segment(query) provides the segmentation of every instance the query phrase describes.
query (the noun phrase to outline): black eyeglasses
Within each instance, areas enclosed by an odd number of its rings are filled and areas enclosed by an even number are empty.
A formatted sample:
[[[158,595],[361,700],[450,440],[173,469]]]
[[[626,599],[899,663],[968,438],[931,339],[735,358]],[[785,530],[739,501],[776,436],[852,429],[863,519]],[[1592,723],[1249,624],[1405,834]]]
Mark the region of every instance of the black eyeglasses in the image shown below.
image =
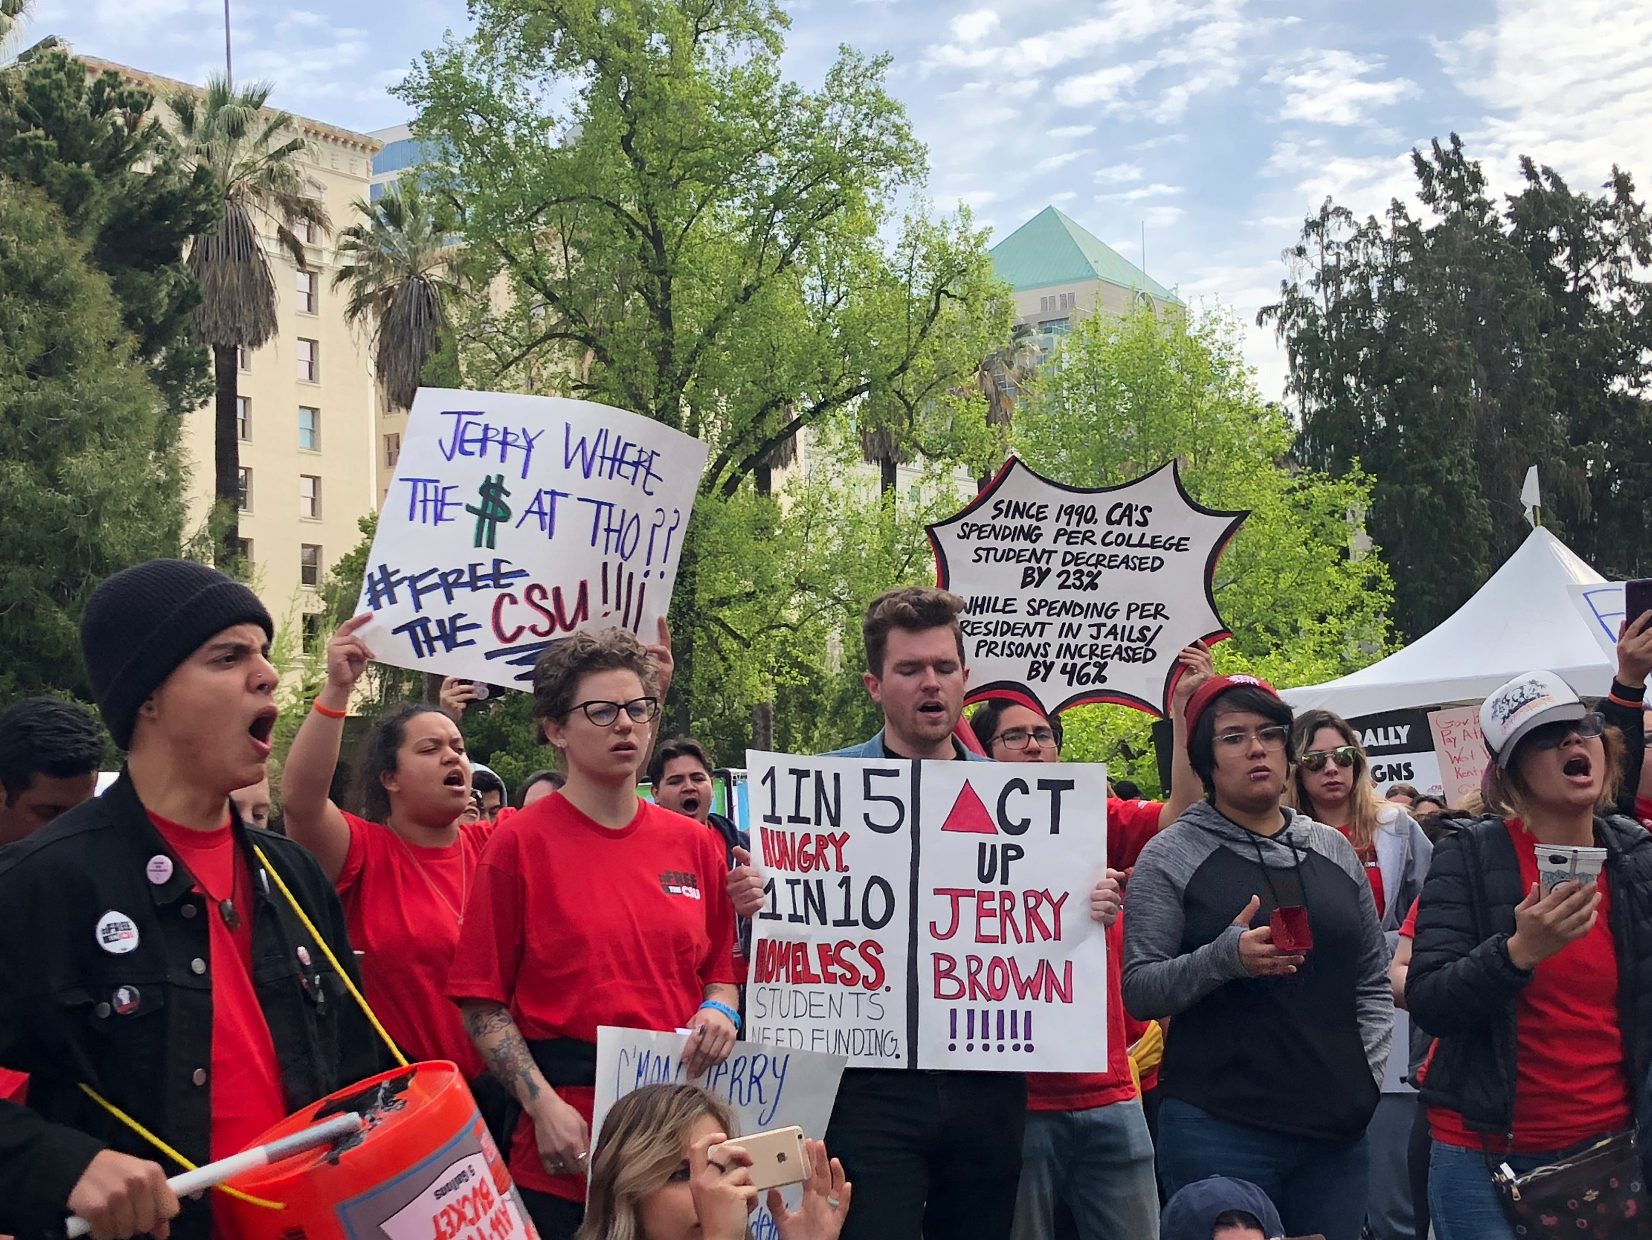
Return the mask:
[[[1304,770],[1316,773],[1320,771],[1329,763],[1333,763],[1339,767],[1351,769],[1356,766],[1359,752],[1355,746],[1347,745],[1328,750],[1309,750],[1300,754],[1298,761]]]
[[[651,722],[659,716],[660,708],[658,700],[652,697],[638,697],[622,704],[610,701],[592,700],[579,703],[570,708],[570,714],[575,710],[581,710],[590,722],[599,727],[610,727],[616,722],[622,710],[634,723],[641,724]]]
[[[1054,746],[1056,742],[1053,729],[1046,727],[1040,727],[1030,730],[1018,728],[1006,730],[993,738],[990,744],[1002,744],[1009,750],[1025,750],[1035,743],[1039,746]]]
[[[1559,747],[1574,736],[1584,740],[1597,738],[1603,735],[1606,726],[1604,716],[1598,712],[1592,712],[1575,721],[1565,721],[1544,725],[1533,730],[1525,739],[1524,744],[1535,750],[1546,750]]]

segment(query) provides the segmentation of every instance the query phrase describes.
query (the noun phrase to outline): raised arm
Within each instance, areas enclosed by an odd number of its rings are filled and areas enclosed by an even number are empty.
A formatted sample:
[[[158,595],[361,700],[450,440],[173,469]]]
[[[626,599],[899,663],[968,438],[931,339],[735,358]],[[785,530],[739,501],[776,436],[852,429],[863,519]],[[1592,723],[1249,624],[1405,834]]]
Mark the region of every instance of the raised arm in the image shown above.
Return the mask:
[[[344,623],[330,639],[326,653],[327,681],[294,739],[282,772],[281,797],[287,835],[314,854],[330,882],[336,883],[344,867],[350,844],[350,829],[341,812],[328,797],[341,746],[345,712],[353,689],[373,655],[356,633],[372,616],[365,612]]]
[[[1178,657],[1184,668],[1176,683],[1172,695],[1173,746],[1171,783],[1166,802],[1160,812],[1159,827],[1164,830],[1203,795],[1202,784],[1192,767],[1187,753],[1186,706],[1196,689],[1212,676],[1213,670],[1209,648],[1202,640],[1183,649]]]

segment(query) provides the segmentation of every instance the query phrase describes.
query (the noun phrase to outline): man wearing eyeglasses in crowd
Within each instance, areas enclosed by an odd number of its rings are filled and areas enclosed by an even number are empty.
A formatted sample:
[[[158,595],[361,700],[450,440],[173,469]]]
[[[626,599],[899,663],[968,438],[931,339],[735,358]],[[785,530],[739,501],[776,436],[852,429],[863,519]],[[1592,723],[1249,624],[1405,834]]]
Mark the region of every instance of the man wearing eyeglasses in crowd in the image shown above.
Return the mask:
[[[1159,1205],[1154,1173],[1154,1147],[1139,1089],[1130,1070],[1129,1045],[1141,1031],[1127,1026],[1116,966],[1107,972],[1108,1071],[1097,1073],[1030,1073],[1022,1174],[1017,1196],[1013,1240],[1054,1240],[1057,1202],[1064,1202],[1072,1213],[1080,1240],[1107,1240],[1118,1235],[1150,1240],[1158,1233]],[[1109,797],[1106,811],[1108,866],[1123,871],[1133,864],[1143,845],[1198,797],[1198,780],[1186,758],[1183,718],[1189,697],[1212,674],[1208,649],[1203,643],[1183,649],[1172,704],[1176,748],[1171,797],[1164,803]],[[1002,698],[982,702],[970,722],[988,757],[1005,762],[1056,763],[1061,759],[1062,731],[1060,720]],[[1108,951],[1115,964],[1122,957],[1122,918],[1107,930]]]

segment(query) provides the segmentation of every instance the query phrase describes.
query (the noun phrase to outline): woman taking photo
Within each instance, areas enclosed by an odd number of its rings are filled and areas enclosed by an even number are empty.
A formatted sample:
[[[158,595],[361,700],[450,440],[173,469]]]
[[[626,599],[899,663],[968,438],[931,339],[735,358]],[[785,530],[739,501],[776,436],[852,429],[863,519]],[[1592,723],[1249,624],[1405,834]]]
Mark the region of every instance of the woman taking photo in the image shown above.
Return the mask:
[[[1358,1240],[1365,1212],[1369,1156],[1364,1134],[1376,1106],[1390,1042],[1393,1011],[1387,976],[1389,953],[1362,867],[1342,834],[1282,805],[1290,774],[1292,713],[1269,685],[1251,676],[1226,676],[1207,681],[1187,704],[1188,755],[1207,795],[1144,847],[1130,880],[1122,983],[1125,1008],[1139,1019],[1171,1018],[1159,1080],[1159,1169],[1166,1195],[1213,1174],[1255,1182],[1275,1202],[1290,1234],[1322,1233],[1328,1240]]]
[[[748,1215],[757,1205],[757,1191],[752,1185],[751,1160],[737,1140],[710,1154],[711,1147],[728,1141],[733,1119],[721,1101],[704,1090],[690,1085],[662,1084],[643,1087],[619,1099],[606,1116],[594,1158],[586,1217],[577,1240],[749,1240]],[[769,1190],[767,1202],[781,1240],[836,1240],[848,1213],[852,1191],[838,1159],[828,1159],[824,1145],[809,1139],[804,1143],[810,1163],[799,1211],[787,1211],[778,1190]]]
[[[733,959],[734,911],[726,891],[723,840],[696,821],[641,800],[636,795],[638,769],[650,748],[659,708],[657,672],[643,646],[626,630],[576,633],[545,650],[534,669],[534,713],[546,739],[562,753],[568,782],[496,828],[478,867],[446,987],[490,1070],[524,1110],[509,1151],[509,1169],[544,1240],[567,1240],[582,1221],[595,1077],[597,1028],[602,1025],[669,1031],[685,1027],[693,1032],[684,1063],[692,1077],[727,1058],[740,1028]]]
[[[1509,815],[1478,820],[1439,844],[1420,904],[1405,994],[1414,1019],[1438,1039],[1421,1088],[1433,1135],[1429,1189],[1432,1225],[1439,1240],[1513,1240],[1510,1211],[1521,1208],[1493,1177],[1505,1165],[1515,1177],[1568,1161],[1606,1139],[1612,1142],[1572,1175],[1558,1202],[1533,1183],[1523,1186],[1521,1202],[1560,1219],[1570,1235],[1638,1236],[1652,1200],[1627,1186],[1643,1183],[1629,1132],[1652,1119],[1641,1100],[1652,1050],[1652,837],[1622,809],[1632,798],[1642,744],[1640,704],[1652,652],[1644,616],[1619,642],[1619,673],[1601,713],[1590,713],[1560,676],[1531,672],[1500,687],[1481,707],[1481,728],[1494,764],[1486,775],[1487,792]],[[1585,881],[1540,879],[1571,846],[1605,849],[1604,868],[1584,867]],[[1567,1203],[1581,1201],[1591,1213],[1579,1223]]]

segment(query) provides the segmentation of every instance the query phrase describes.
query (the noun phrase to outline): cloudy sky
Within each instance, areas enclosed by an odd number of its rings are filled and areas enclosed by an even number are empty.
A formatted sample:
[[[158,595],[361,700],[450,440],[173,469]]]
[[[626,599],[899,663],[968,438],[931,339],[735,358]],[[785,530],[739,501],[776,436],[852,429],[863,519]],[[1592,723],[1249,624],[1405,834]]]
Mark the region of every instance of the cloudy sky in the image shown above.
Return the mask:
[[[894,56],[890,82],[932,152],[928,193],[943,207],[965,201],[1002,236],[1052,201],[1128,258],[1146,268],[1191,301],[1222,304],[1248,321],[1278,290],[1281,251],[1327,194],[1364,213],[1410,191],[1408,152],[1435,137],[1459,131],[1501,188],[1511,186],[1518,153],[1552,164],[1577,187],[1599,185],[1615,162],[1652,182],[1652,0],[1104,0],[793,0],[787,66],[804,83],[817,83],[841,42]],[[272,79],[278,107],[364,131],[409,120],[404,107],[387,93],[416,55],[468,21],[463,0],[232,0],[236,76]],[[223,0],[38,0],[23,44],[49,33],[64,35],[81,51],[197,82],[223,65]],[[1278,396],[1285,369],[1272,339],[1252,327],[1249,346],[1265,395]]]

